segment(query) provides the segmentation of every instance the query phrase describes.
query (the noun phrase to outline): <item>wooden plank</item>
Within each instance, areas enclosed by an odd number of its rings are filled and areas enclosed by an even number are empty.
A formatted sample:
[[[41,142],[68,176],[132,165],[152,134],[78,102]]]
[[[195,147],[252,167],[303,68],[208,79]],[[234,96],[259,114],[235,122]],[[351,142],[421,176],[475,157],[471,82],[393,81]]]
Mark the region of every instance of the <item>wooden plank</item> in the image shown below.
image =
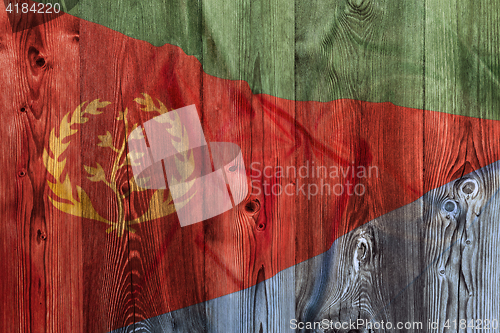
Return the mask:
[[[7,241],[2,254],[7,264],[4,270],[6,277],[2,297],[4,305],[12,302],[13,306],[7,305],[8,312],[3,313],[6,329],[13,331],[33,332],[60,331],[81,331],[83,326],[82,308],[83,298],[81,226],[79,219],[64,217],[60,211],[53,209],[46,194],[48,174],[44,166],[44,144],[49,135],[47,131],[60,117],[59,110],[79,102],[78,66],[74,66],[73,61],[78,58],[78,45],[71,42],[78,31],[75,18],[67,17],[40,25],[16,15],[10,22],[2,2],[2,49],[7,59],[2,96],[6,118],[2,136],[8,146],[2,160],[2,169],[9,171],[2,174],[2,183],[6,186],[2,202],[5,207],[5,233]],[[14,280],[10,279],[11,274],[18,277]],[[54,88],[59,90],[57,94],[52,93]],[[65,96],[61,100],[54,95]],[[66,223],[55,223],[62,220]]]
[[[105,232],[111,226],[97,221],[88,220],[82,236],[84,252],[84,279],[85,283],[84,306],[82,312],[85,316],[85,324],[84,331],[93,331],[98,332],[128,325],[134,322],[137,309],[134,301],[133,276],[130,260],[131,255],[129,233],[123,233],[121,221],[126,220],[128,201],[120,196],[124,193],[123,182],[127,176],[124,169],[113,168],[123,162],[126,153],[120,150],[125,138],[123,121],[118,120],[119,112],[124,111],[123,102],[122,82],[126,78],[127,43],[123,36],[102,35],[98,43],[89,42],[96,33],[95,26],[80,23],[80,60],[81,100],[89,102],[99,97],[101,101],[111,103],[98,115],[88,115],[89,121],[80,127],[82,158],[82,164],[88,167],[97,168],[100,162],[110,186],[104,186],[98,181],[91,181],[91,174],[80,168],[82,185],[91,199],[92,208],[112,223],[118,223],[116,230]],[[100,138],[108,135],[112,138],[109,144],[117,148],[113,149],[104,145],[100,148]],[[109,58],[95,57],[105,48]],[[94,151],[94,154],[86,154],[85,151]],[[104,155],[107,159],[97,158]]]
[[[32,197],[31,181],[29,177],[21,177],[19,172],[27,170],[28,150],[26,131],[26,115],[20,112],[25,102],[24,95],[19,88],[21,87],[20,66],[15,66],[19,57],[18,46],[18,36],[11,34],[11,26],[6,15],[0,15],[1,56],[4,60],[1,65],[0,76],[0,85],[2,93],[0,97],[1,109],[0,118],[3,125],[1,131],[2,140],[5,145],[0,153],[0,163],[2,171],[0,175],[0,185],[2,190],[0,196],[0,212],[3,223],[0,224],[1,239],[0,246],[2,281],[0,285],[0,299],[5,306],[2,306],[1,317],[6,331],[29,331],[31,322],[30,313],[30,284],[25,282],[30,279],[30,226],[29,222],[31,208],[28,200]],[[5,7],[0,3],[1,12],[5,12]]]
[[[33,200],[30,220],[31,256],[32,267],[31,290],[37,285],[41,288],[36,294],[37,300],[32,293],[31,305],[41,307],[30,311],[32,315],[31,331],[81,331],[84,325],[82,313],[83,299],[82,225],[80,219],[65,216],[50,203],[47,182],[53,180],[49,174],[57,170],[45,169],[46,158],[43,147],[49,135],[47,129],[55,126],[62,116],[62,111],[80,103],[78,61],[79,47],[74,37],[79,35],[78,21],[71,17],[61,17],[39,25],[29,31],[25,46],[29,59],[26,77],[26,88],[29,92],[28,99],[27,123],[30,155],[28,173],[32,173]],[[74,175],[76,165],[68,165],[63,172]],[[73,179],[78,181],[78,172]]]

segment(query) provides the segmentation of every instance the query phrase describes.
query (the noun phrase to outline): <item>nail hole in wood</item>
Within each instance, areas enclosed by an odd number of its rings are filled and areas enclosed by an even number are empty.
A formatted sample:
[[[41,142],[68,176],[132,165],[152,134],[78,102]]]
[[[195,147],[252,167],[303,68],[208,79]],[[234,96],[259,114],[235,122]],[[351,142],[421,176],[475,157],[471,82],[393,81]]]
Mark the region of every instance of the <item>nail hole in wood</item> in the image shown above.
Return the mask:
[[[444,270],[440,270],[439,274],[440,273],[442,275],[446,274],[445,273],[445,271]]]
[[[24,107],[23,107],[19,110],[22,112],[26,112],[26,108]]]
[[[22,170],[18,173],[19,177],[23,177],[26,176],[26,172],[23,170]]]
[[[46,234],[39,229],[38,228],[37,235],[41,240],[46,240],[47,238]]]
[[[470,239],[469,241],[468,239],[466,242],[467,245],[470,245],[471,243]]]
[[[42,57],[38,58],[35,62],[37,66],[41,67],[45,66],[46,62],[45,62],[44,58],[40,58]]]

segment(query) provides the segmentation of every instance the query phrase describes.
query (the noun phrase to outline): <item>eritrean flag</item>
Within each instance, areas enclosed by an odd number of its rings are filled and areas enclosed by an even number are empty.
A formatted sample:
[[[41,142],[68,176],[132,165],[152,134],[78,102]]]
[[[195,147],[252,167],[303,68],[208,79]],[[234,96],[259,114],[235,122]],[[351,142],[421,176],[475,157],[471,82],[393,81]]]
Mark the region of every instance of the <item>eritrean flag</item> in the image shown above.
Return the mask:
[[[500,152],[499,27],[496,21],[500,7],[495,3],[382,1],[182,1],[62,1],[60,5],[6,0],[0,7],[0,52],[3,56],[0,102],[4,149],[1,158],[1,256],[0,271],[3,327],[9,332],[278,332],[319,329],[363,330],[382,321],[418,325],[428,332],[465,320],[498,320],[499,306],[488,298],[498,298],[498,254],[494,247],[500,237],[496,212]],[[216,143],[229,143],[236,148],[232,164],[218,163]],[[219,171],[212,187],[195,187],[197,179]],[[155,147],[167,147],[178,154],[168,160],[155,154]],[[212,205],[227,191],[226,208],[218,210]],[[157,176],[168,179],[164,187],[150,185]],[[152,157],[151,172],[135,176]],[[161,127],[169,137],[154,134]],[[243,174],[231,181],[234,169]],[[196,216],[186,224],[185,216]]]

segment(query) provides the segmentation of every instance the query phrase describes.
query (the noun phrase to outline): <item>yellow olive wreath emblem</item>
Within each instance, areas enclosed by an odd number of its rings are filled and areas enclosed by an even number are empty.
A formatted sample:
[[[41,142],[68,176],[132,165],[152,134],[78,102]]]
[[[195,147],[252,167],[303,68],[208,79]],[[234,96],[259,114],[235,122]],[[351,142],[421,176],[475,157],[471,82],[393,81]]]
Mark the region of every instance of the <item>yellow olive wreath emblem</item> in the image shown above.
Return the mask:
[[[101,102],[97,98],[85,107],[86,101],[77,107],[70,117],[70,111],[63,117],[59,126],[59,135],[52,129],[49,136],[49,147],[43,151],[43,161],[46,169],[52,176],[55,181],[47,181],[51,194],[48,199],[55,208],[68,214],[105,223],[111,226],[105,231],[109,232],[116,231],[119,236],[123,235],[124,231],[133,231],[131,225],[153,220],[166,216],[175,212],[174,199],[170,192],[167,199],[163,201],[165,190],[156,190],[149,200],[147,211],[137,218],[130,220],[126,220],[125,213],[125,202],[132,192],[138,192],[147,190],[138,185],[133,176],[129,181],[129,192],[121,193],[118,187],[117,174],[120,169],[134,164],[136,159],[140,157],[130,153],[125,155],[127,144],[127,135],[129,128],[127,117],[128,108],[121,112],[116,120],[124,122],[125,134],[119,145],[115,146],[113,137],[109,131],[102,135],[98,135],[99,142],[97,146],[112,150],[115,156],[111,169],[106,172],[100,164],[96,162],[95,167],[83,165],[85,170],[89,175],[88,179],[93,182],[102,182],[113,191],[116,198],[118,209],[118,221],[111,221],[99,214],[94,207],[87,193],[80,186],[76,186],[77,199],[73,194],[73,187],[68,173],[61,179],[67,160],[62,156],[70,144],[72,136],[78,132],[76,126],[84,124],[89,120],[88,116],[96,116],[104,113],[101,109],[112,103],[108,102]],[[180,176],[175,182],[185,182],[190,176],[194,170],[194,161],[192,151],[184,149],[189,146],[189,139],[177,113],[172,110],[170,118],[161,120],[168,126],[166,129],[172,137],[173,144],[179,152],[176,163]],[[158,100],[158,107],[149,95],[143,94],[144,98],[135,98],[135,102],[142,106],[141,110],[145,112],[156,112],[162,115],[168,111],[164,104]],[[192,187],[194,180],[188,182],[182,193],[176,193],[176,196],[181,197]],[[147,183],[147,178],[138,179],[140,184]],[[181,207],[188,202],[189,197],[176,207]],[[136,123],[131,130],[132,131],[137,127]]]

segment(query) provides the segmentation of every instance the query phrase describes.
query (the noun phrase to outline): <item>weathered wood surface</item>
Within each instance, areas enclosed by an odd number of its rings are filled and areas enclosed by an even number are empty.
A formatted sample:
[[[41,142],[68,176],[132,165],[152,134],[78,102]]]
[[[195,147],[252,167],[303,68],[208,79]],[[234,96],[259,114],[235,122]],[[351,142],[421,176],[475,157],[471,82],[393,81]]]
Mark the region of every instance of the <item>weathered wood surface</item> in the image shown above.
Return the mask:
[[[390,105],[383,106],[386,116],[373,116],[373,108],[359,101],[345,107],[353,111],[347,118],[341,106],[294,105],[268,97],[256,98],[241,84],[205,82],[200,68],[183,86],[183,76],[174,70],[188,63],[175,52],[163,54],[117,34],[103,34],[103,30],[65,15],[55,19],[15,16],[15,34],[0,3],[3,62],[0,101],[4,148],[1,154],[1,255],[0,274],[3,330],[10,332],[105,332],[134,323],[138,331],[233,332],[247,331],[278,332],[288,330],[290,317],[302,320],[357,318],[361,316],[394,321],[481,318],[498,319],[498,273],[496,195],[498,178],[497,165],[477,172],[478,194],[468,200],[455,182],[338,239],[328,253],[289,269],[286,264],[323,252],[331,240],[370,220],[416,199],[421,194],[499,159],[497,127],[485,122],[444,117],[414,110],[409,115]],[[82,166],[107,157],[107,170],[120,153],[110,151],[93,153],[98,137],[109,131],[117,138],[124,138],[124,127],[117,117],[135,98],[156,82],[165,62],[172,65],[167,74],[178,80],[153,87],[170,109],[188,101],[202,105],[203,124],[210,139],[237,140],[250,161],[259,161],[266,165],[303,165],[312,151],[319,151],[321,163],[338,163],[327,148],[335,146],[334,152],[362,163],[370,152],[384,170],[367,196],[348,201],[325,197],[312,201],[302,198],[249,197],[244,205],[209,224],[180,232],[178,225],[169,220],[142,224],[120,237],[104,232],[110,226],[64,213],[51,204],[47,180],[54,181],[43,164],[43,150],[48,147],[50,131],[59,126],[65,114],[83,102],[99,98],[112,102],[112,108],[94,120],[70,140],[72,155],[65,168],[74,184],[85,184],[85,188],[101,207],[100,213],[115,222],[148,208],[149,196],[141,193],[121,206],[110,191],[89,182]],[[370,14],[375,2],[341,2],[338,9],[345,29],[337,35],[342,56],[313,71],[328,67],[325,84],[360,99],[371,89],[365,80],[372,67],[362,53],[372,38],[383,44],[390,37],[369,32],[379,17]],[[441,39],[416,40],[425,63],[414,76],[402,78],[415,83],[411,97],[404,91],[394,91],[400,101],[418,101],[416,107],[447,104],[446,111],[457,102],[475,107],[474,114],[491,116],[491,95],[484,101],[479,89],[475,98],[444,94],[463,83],[457,80],[440,86],[440,55],[430,55]],[[283,73],[280,67],[247,59],[243,46],[236,39],[236,52],[246,71],[253,74],[252,86],[285,91],[276,78]],[[281,4],[275,1],[259,11],[265,27],[273,27],[273,13]],[[144,322],[139,321],[183,307],[188,290],[198,302],[212,300]],[[447,71],[467,72],[467,64],[456,64],[453,55],[447,55]],[[449,220],[442,213],[444,199],[449,197],[458,203]],[[431,3],[417,30],[436,21]],[[119,194],[127,191],[127,174],[123,171],[116,176]],[[336,62],[347,62],[354,53],[357,65],[335,72]],[[308,32],[288,26],[291,43],[296,33],[309,41]],[[288,56],[298,62],[298,72],[310,65],[311,54],[305,59]],[[416,182],[402,189],[404,174],[412,174]],[[261,209],[253,214],[245,205],[257,199]],[[400,41],[411,27],[404,26],[393,39]],[[457,6],[448,5],[446,17],[456,17]],[[276,72],[274,80],[259,74],[264,71]],[[295,148],[298,154],[289,156],[281,148]],[[149,118],[138,112],[134,120],[143,122]],[[325,87],[321,81],[307,98]],[[228,114],[225,101],[229,99],[234,111]],[[199,44],[201,56],[218,50],[206,50]],[[276,43],[271,33],[263,45]],[[274,103],[291,113],[282,112],[280,118]],[[185,249],[182,256],[169,249]],[[239,294],[225,294],[251,286]],[[200,87],[200,91],[189,91],[190,85]],[[299,81],[290,77],[286,85]],[[476,25],[464,25],[477,32]],[[232,13],[221,11],[223,18]],[[206,9],[218,12],[218,6]],[[367,149],[361,137],[370,143]]]
[[[418,201],[394,211],[359,228],[340,239],[330,256],[304,263],[296,273],[296,278],[300,275],[297,292],[297,316],[304,321],[319,321],[325,318],[336,321],[354,321],[359,318],[379,322],[423,322],[423,329],[409,329],[400,331],[419,332],[477,331],[470,328],[466,330],[443,329],[444,322],[465,319],[469,324],[471,319],[498,319],[499,311],[496,293],[499,275],[497,253],[485,244],[495,244],[500,226],[496,223],[499,183],[499,163],[495,163],[428,193]],[[319,273],[312,284],[308,283],[311,271]],[[427,326],[429,322],[439,322],[439,329],[432,329]],[[382,329],[374,331],[391,331]]]
[[[499,7],[497,0],[482,0],[474,3],[467,0],[404,1],[394,0],[337,0],[295,1],[213,0],[174,2],[167,0],[157,0],[140,3],[130,0],[103,1],[95,0],[71,0],[74,5],[70,13],[157,46],[169,43],[181,47],[186,53],[197,57],[208,74],[224,78],[246,80],[254,93],[264,93],[287,99],[327,101],[344,98],[375,102],[390,101],[399,105],[450,113],[500,119],[498,91],[498,57],[500,28],[497,23]]]
[[[399,322],[422,323],[422,329],[415,328],[396,330],[400,332],[471,332],[480,330],[468,329],[463,330],[443,329],[446,321],[460,320],[497,319],[500,314],[498,302],[498,284],[500,273],[495,245],[498,241],[500,226],[497,222],[500,184],[500,164],[498,162],[431,191],[416,201],[370,222],[339,238],[327,252],[279,273],[272,278],[243,291],[156,317],[114,332],[289,332],[293,318],[302,322],[319,322],[326,320],[335,322],[355,322],[360,319],[375,323],[390,322],[395,326]],[[429,322],[439,322],[440,330],[429,327]],[[353,332],[366,332],[362,327],[356,327]],[[374,329],[373,332],[388,332],[392,330]],[[324,330],[297,330],[320,332]],[[351,330],[337,330],[344,333]]]
[[[4,330],[15,332],[72,332],[83,331],[83,293],[82,226],[79,219],[73,218],[46,204],[47,193],[46,174],[42,159],[43,150],[52,124],[60,118],[59,110],[79,103],[79,70],[72,59],[78,59],[79,48],[73,37],[78,34],[78,27],[71,25],[71,21],[52,21],[39,30],[28,29],[32,23],[14,16],[12,24],[8,21],[3,2],[0,6],[1,28],[2,76],[1,84],[2,116],[2,142],[6,143],[2,150],[1,170],[2,196],[2,237],[2,293],[2,320],[6,325]],[[21,31],[13,35],[12,29]],[[67,169],[76,168],[75,163]]]

